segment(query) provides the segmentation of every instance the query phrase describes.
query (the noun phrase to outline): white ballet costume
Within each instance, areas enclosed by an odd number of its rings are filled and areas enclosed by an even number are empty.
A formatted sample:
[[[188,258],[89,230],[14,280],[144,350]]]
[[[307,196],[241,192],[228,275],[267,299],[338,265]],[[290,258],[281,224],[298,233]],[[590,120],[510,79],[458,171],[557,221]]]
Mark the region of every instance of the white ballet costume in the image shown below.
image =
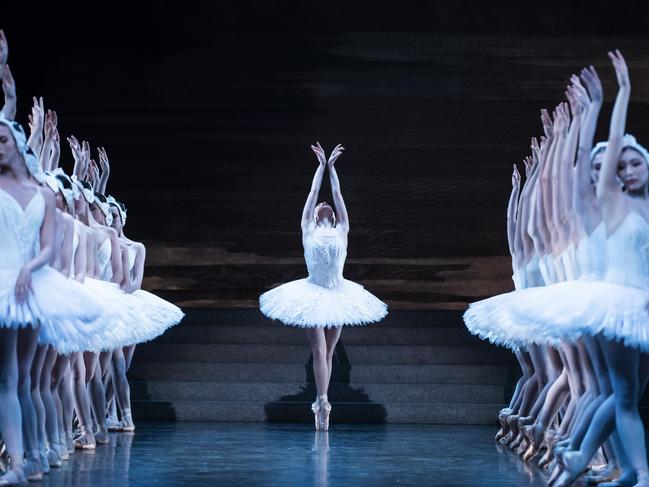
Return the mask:
[[[97,319],[101,313],[99,302],[81,284],[66,277],[48,265],[43,266],[31,273],[31,289],[23,303],[17,303],[15,293],[15,282],[22,267],[36,256],[40,249],[40,230],[45,217],[46,203],[39,189],[24,208],[8,193],[0,188],[0,327],[11,328],[22,328],[30,326],[40,326],[39,342],[44,345],[52,345],[61,355],[85,350],[92,344],[98,327]]]
[[[135,326],[141,327],[138,344],[152,340],[162,334],[169,328],[179,323],[183,319],[184,314],[180,308],[172,303],[161,298],[154,294],[144,290],[139,289],[130,294],[141,302],[142,311],[146,318],[143,322],[131,324]],[[129,269],[132,279],[134,276],[134,270],[137,252],[134,246],[128,245]]]
[[[339,327],[345,325],[362,325],[379,321],[387,315],[387,305],[359,284],[343,278],[343,269],[347,252],[345,239],[336,227],[313,226],[304,239],[304,255],[309,277],[283,284],[261,295],[259,299],[261,312],[269,318],[276,319],[288,325],[306,328],[327,327]]]
[[[622,342],[649,352],[649,224],[641,215],[632,211],[609,237],[605,237],[605,225],[600,225],[582,245],[587,245],[588,249],[579,251],[582,276],[579,280],[560,283],[543,288],[501,295],[473,304],[465,314],[465,322],[470,329],[477,323],[497,334],[507,321],[528,323],[531,332],[530,339],[538,343],[575,340],[586,333],[591,335],[602,334],[609,339]]]

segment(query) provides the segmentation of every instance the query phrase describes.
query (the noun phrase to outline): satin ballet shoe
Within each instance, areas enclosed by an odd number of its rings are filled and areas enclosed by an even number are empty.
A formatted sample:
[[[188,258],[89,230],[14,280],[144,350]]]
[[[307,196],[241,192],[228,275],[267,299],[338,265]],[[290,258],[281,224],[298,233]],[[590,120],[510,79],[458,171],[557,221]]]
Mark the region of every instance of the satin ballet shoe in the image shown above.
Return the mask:
[[[579,452],[573,451],[566,451],[563,455],[562,462],[563,460],[563,470],[551,487],[567,487],[573,483],[582,475],[588,471],[588,465],[583,465],[583,461]]]
[[[100,445],[104,445],[109,443],[110,442],[110,438],[107,430],[98,430],[94,435],[94,437],[96,444]]]
[[[41,481],[44,477],[44,473],[40,461],[36,458],[28,459],[21,467],[24,474],[28,481],[33,482]]]
[[[48,463],[51,468],[60,468],[62,465],[62,460],[58,453],[55,449],[51,448],[49,448],[47,453],[47,457]]]
[[[597,483],[601,487],[633,487],[637,485],[637,476],[633,470],[627,470],[621,474],[618,478],[603,482]]]
[[[541,458],[538,463],[539,468],[544,468],[548,467],[552,463],[554,459],[552,450],[549,447]]]
[[[114,420],[112,419],[114,418],[108,418],[106,421],[106,425],[109,432],[119,432],[123,430],[123,426],[122,421]]]
[[[9,486],[22,485],[27,484],[28,480],[20,467],[15,467],[5,473],[0,479],[0,486]]]
[[[88,450],[92,450],[96,449],[96,443],[95,439],[93,435],[89,430],[85,430],[81,435],[73,440],[75,449]]]
[[[318,414],[319,412],[319,403],[317,399],[316,400],[316,401],[311,404],[311,409],[314,414],[314,420],[315,430],[319,430]]]
[[[130,410],[128,409],[124,409],[122,413],[122,422],[121,420],[122,427],[121,431],[126,432],[133,432],[135,431],[135,427]]]
[[[72,433],[66,433],[65,436],[65,443],[67,450],[69,454],[73,454],[75,452],[74,439]]]
[[[329,421],[330,413],[332,408],[330,402],[326,401],[320,401],[319,407],[319,411],[317,416],[317,420],[319,424],[318,429],[322,431],[327,431],[329,428]]]

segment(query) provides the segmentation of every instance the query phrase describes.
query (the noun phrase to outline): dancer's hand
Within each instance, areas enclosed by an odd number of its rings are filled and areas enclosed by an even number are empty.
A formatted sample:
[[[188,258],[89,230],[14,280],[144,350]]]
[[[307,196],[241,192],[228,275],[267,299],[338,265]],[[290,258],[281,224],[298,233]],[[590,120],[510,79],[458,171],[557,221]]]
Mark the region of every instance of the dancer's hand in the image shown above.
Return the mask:
[[[630,88],[630,82],[627,65],[620,51],[616,49],[614,52],[608,52],[608,55],[612,62],[614,67],[619,87],[621,88]]]
[[[44,113],[45,115],[43,97],[38,97],[40,98],[33,97],[33,102],[31,114],[29,116],[29,122],[30,132],[33,134],[37,133],[43,129],[44,119]]]
[[[16,280],[15,287],[15,292],[16,300],[19,304],[24,303],[26,299],[31,288],[32,279],[31,276],[31,271],[28,267],[23,267],[19,273]]]
[[[49,141],[53,140],[54,134],[54,130],[57,128],[53,119],[53,112],[50,110],[48,110],[45,116],[45,124],[44,129],[45,139]]]
[[[67,137],[66,141],[67,140],[72,152],[73,156],[75,160],[81,162],[81,160],[83,156],[81,146],[79,142],[76,138],[76,137],[72,135],[68,137]]]
[[[338,157],[340,157],[340,156],[345,149],[344,148],[341,144],[338,144],[334,149],[331,154],[328,160],[328,164],[329,166],[333,166]]]
[[[10,70],[9,65],[5,65],[2,74],[2,88],[6,98],[11,99],[16,99],[16,90],[15,81]]]
[[[591,100],[586,89],[582,84],[579,77],[574,75],[570,78],[572,83],[568,89],[574,98],[576,106],[575,109],[580,113],[585,112],[591,104]]]
[[[89,163],[89,169],[88,173],[89,181],[92,186],[94,191],[99,191],[98,185],[100,177],[99,169],[95,161],[92,158]]]
[[[596,103],[601,104],[603,101],[603,92],[601,82],[594,67],[590,66],[591,67],[582,69],[580,74],[580,78],[588,91],[588,94],[592,103]]]
[[[540,112],[542,125],[545,137],[547,139],[551,138],[552,134],[552,124],[553,126],[552,118],[548,110],[543,107]]]
[[[512,187],[517,189],[520,188],[520,184],[521,178],[519,171],[516,164],[513,164],[512,183]],[[526,169],[526,173],[528,170],[528,164],[527,159],[529,158],[526,158],[524,162]]]
[[[108,158],[107,153],[104,147],[98,147],[97,149],[99,156],[99,162],[102,172],[106,172],[110,170],[110,166]]]
[[[316,142],[316,145],[311,145],[311,148],[316,155],[318,160],[321,165],[326,165],[327,161],[325,153],[319,142]]]
[[[6,64],[7,63],[8,55],[8,43],[5,35],[3,30],[1,28],[0,31],[0,68]]]

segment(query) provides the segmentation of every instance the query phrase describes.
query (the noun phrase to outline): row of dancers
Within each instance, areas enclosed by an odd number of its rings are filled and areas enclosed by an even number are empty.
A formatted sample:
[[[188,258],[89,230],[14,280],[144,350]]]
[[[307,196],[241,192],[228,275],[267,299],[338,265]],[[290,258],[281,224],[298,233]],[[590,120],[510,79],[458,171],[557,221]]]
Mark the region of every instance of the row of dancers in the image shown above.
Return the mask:
[[[631,85],[625,60],[619,51],[608,53],[617,77],[618,89],[610,121],[608,140],[594,145],[594,136],[603,99],[602,85],[592,65],[571,78],[565,94],[568,101],[557,106],[552,115],[542,110],[543,137],[532,139],[532,154],[525,159],[525,183],[514,165],[511,195],[507,212],[509,248],[512,254],[514,291],[471,304],[463,319],[472,333],[513,350],[523,372],[508,406],[499,413],[501,427],[496,439],[522,456],[525,462],[535,461],[549,472],[548,483],[553,486],[568,486],[578,479],[607,486],[645,486],[649,484],[644,427],[637,407],[649,376],[649,152],[625,131]]]
[[[7,62],[9,47],[4,33],[0,30],[0,71],[5,102],[0,115],[0,405],[0,432],[3,446],[1,486],[40,480],[52,467],[59,467],[77,449],[92,449],[109,441],[108,430],[134,431],[129,384],[126,376],[136,345],[154,338],[182,320],[183,313],[177,306],[141,289],[146,251],[144,245],[128,238],[124,232],[127,216],[125,205],[106,193],[111,169],[106,149],[98,148],[99,165],[92,159],[89,142],[80,142],[73,136],[66,138],[75,162],[70,175],[60,167],[61,145],[56,112],[45,109],[42,98],[35,99],[29,119],[29,137],[16,120],[16,86]]]

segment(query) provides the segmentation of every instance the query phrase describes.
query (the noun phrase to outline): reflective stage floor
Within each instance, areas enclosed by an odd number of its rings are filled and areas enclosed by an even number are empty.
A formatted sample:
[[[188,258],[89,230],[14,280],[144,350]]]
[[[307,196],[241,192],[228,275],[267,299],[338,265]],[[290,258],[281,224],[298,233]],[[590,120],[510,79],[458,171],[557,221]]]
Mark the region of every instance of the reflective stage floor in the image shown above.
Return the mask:
[[[112,434],[110,445],[98,447],[96,452],[78,452],[60,469],[55,469],[43,482],[43,486],[194,486],[198,485],[291,486],[382,486],[405,485],[460,486],[544,486],[542,475],[533,469],[526,469],[510,452],[499,452],[493,440],[496,428],[488,426],[395,425],[333,425],[329,433],[317,433],[307,424],[217,423],[139,423],[135,434]]]

